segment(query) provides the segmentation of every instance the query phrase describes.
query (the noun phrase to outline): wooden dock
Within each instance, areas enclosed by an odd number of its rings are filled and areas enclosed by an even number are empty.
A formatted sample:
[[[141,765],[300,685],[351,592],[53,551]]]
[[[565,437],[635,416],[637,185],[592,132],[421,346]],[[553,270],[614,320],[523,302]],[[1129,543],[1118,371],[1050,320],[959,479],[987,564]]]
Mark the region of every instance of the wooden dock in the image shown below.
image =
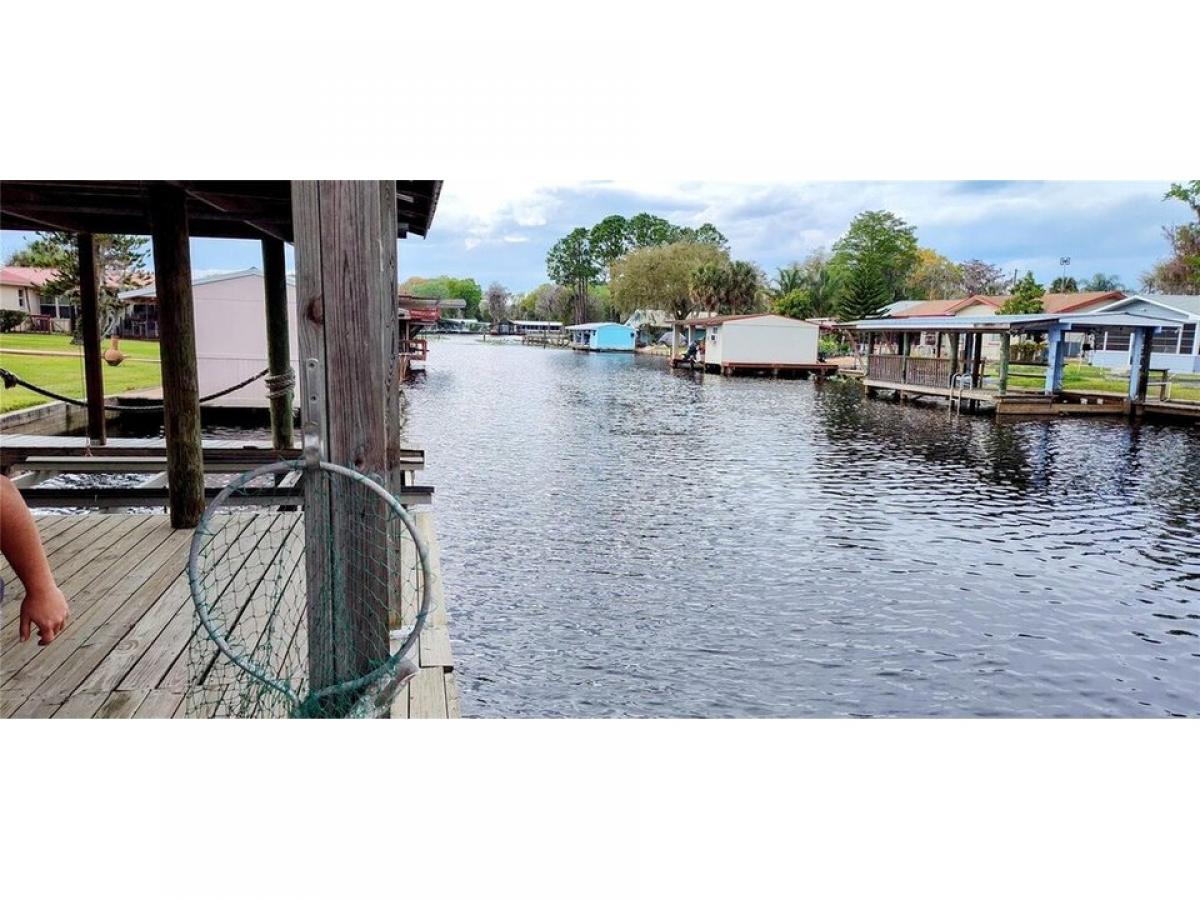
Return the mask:
[[[213,653],[212,673],[220,673],[225,661],[196,634],[196,617],[185,572],[192,531],[172,529],[166,515],[89,513],[75,516],[45,515],[37,520],[56,577],[71,605],[71,619],[62,634],[47,647],[39,647],[35,637],[23,644],[18,642],[19,608],[24,589],[6,563],[0,570],[5,583],[5,599],[0,609],[0,717],[33,718],[183,718],[197,709],[187,701],[193,669],[189,665],[189,646]],[[440,558],[431,512],[415,512],[418,527],[430,548],[434,576],[432,612],[416,648],[419,673],[401,689],[392,706],[391,718],[457,718],[460,710],[440,574]],[[255,528],[291,527],[296,540],[302,540],[304,528],[282,521],[289,516],[298,521],[300,513],[262,511],[230,514],[255,521]],[[295,647],[307,643],[301,626],[293,640]],[[415,613],[415,598],[401,599]]]
[[[709,364],[702,359],[687,359],[681,356],[670,358],[669,363],[671,368],[686,368],[690,370],[719,374],[726,376],[748,375],[777,378],[784,377],[796,377],[806,379],[812,376],[822,379],[838,373],[838,364],[820,362],[799,364],[749,363]]]

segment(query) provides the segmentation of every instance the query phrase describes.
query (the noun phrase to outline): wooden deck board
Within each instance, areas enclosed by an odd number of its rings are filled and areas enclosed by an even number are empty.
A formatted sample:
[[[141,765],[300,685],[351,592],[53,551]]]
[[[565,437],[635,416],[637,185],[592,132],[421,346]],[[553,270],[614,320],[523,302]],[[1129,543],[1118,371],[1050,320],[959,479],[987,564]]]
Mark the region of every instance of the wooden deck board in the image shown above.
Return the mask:
[[[153,689],[146,691],[146,698],[134,713],[134,718],[171,718],[174,714],[183,704],[183,694],[164,690]]]
[[[61,636],[48,647],[17,643],[16,603],[4,602],[5,624],[0,633],[0,717],[43,718],[160,718],[188,716],[189,645],[197,629],[185,570],[191,531],[173,531],[164,515],[87,513],[73,516],[41,516],[37,520],[58,579],[72,605],[72,619]],[[392,714],[394,718],[458,716],[459,700],[452,669],[447,618],[440,580],[436,578],[428,632],[417,645],[421,671],[396,695]],[[299,622],[271,659],[281,669],[306,657],[304,623]],[[415,514],[436,568],[439,561],[430,512]],[[264,512],[237,512],[229,521],[265,529],[264,519],[281,515]],[[229,662],[206,645],[199,647],[202,659],[212,653],[212,673],[226,671]],[[247,608],[255,619],[266,594],[251,591]],[[417,607],[405,596],[402,606],[410,621]],[[299,526],[291,536],[303,539]],[[242,578],[254,579],[254,572],[244,572]],[[416,561],[410,546],[407,558]]]
[[[100,597],[120,595],[119,583],[130,584],[133,578],[129,573],[147,551],[153,552],[167,536],[166,531],[157,537],[152,532],[161,525],[144,517],[130,517],[133,528],[115,528],[96,538],[95,542],[80,548],[71,560],[55,569],[56,580],[71,604],[71,618],[63,635],[80,633],[95,615],[89,612]],[[11,642],[17,638],[19,622],[11,621],[0,629],[0,646],[11,647],[4,655],[4,671],[0,678],[0,684],[7,686],[10,679],[39,652],[33,639],[12,649]]]
[[[50,699],[63,699],[75,692],[91,673],[120,642],[129,629],[159,598],[164,582],[175,574],[175,555],[186,550],[186,532],[176,532],[148,556],[136,561],[141,571],[127,575],[123,584],[91,596],[78,597],[82,612],[50,646],[41,649],[36,659],[27,664],[6,686]]]

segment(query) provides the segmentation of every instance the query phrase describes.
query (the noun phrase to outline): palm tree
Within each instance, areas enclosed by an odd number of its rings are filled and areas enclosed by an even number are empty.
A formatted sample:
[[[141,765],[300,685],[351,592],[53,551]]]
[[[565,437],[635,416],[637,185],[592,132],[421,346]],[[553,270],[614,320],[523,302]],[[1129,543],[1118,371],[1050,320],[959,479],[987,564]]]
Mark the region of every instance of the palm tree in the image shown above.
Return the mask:
[[[828,265],[823,265],[812,269],[807,278],[804,286],[809,297],[809,316],[816,318],[831,317],[836,315],[840,288],[839,282]]]
[[[726,292],[727,282],[727,271],[725,267],[716,263],[701,264],[693,271],[690,281],[690,294],[694,306],[711,314],[719,313]]]
[[[739,314],[752,311],[759,297],[762,284],[759,270],[750,262],[736,261],[728,265],[724,307],[728,314]]]
[[[777,269],[777,276],[770,292],[773,298],[778,299],[804,287],[806,280],[805,272],[798,265],[794,264],[790,266]]]

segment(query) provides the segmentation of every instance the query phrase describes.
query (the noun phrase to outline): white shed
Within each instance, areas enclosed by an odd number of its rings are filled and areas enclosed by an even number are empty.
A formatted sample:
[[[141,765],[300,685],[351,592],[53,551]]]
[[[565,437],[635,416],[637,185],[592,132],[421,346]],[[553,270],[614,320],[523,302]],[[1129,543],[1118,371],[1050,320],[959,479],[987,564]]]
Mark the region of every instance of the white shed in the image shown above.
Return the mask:
[[[259,269],[251,269],[206,277],[193,280],[194,313],[199,390],[201,396],[217,392],[254,375],[267,367],[266,346],[265,278]],[[221,398],[213,405],[266,408],[268,404],[264,381],[260,379]],[[289,336],[293,371],[299,371],[295,281],[288,276]],[[145,288],[121,293],[120,298],[130,303],[155,303],[156,292],[153,284]]]
[[[819,326],[811,322],[772,314],[730,315],[697,320],[705,328],[704,351],[704,364],[722,369],[749,368],[779,369],[791,367],[806,368],[818,365]]]

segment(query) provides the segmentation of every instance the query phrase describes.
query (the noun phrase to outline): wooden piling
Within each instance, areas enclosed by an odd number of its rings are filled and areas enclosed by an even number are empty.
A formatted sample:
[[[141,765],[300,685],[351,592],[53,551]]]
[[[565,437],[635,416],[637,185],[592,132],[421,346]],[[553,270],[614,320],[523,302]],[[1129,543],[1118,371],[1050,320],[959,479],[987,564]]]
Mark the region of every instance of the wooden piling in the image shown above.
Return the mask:
[[[385,384],[393,363],[384,349],[388,334],[381,334],[386,310],[395,306],[396,231],[381,233],[390,216],[381,208],[385,198],[395,208],[394,187],[375,181],[293,182],[293,212],[300,305],[301,368],[306,375],[304,409],[316,398],[326,460],[369,474],[388,473],[388,391]],[[334,482],[326,496],[307,496],[324,479],[306,479],[306,548],[309,598],[310,685],[355,679],[389,654],[387,618],[379,615],[380,592],[388,583],[388,561],[364,543],[364,520],[369,529],[372,516],[364,511],[353,486]],[[324,371],[309,373],[310,359]],[[323,380],[323,396],[314,388]]]
[[[999,367],[998,393],[1001,397],[1006,393],[1008,381],[1011,335],[1007,332],[1003,332],[1000,337],[1001,341]]]
[[[104,445],[106,437],[101,341],[99,325],[99,287],[94,234],[80,233],[77,237],[79,267],[80,309],[87,408],[87,431],[90,441]]]
[[[285,257],[283,241],[272,238],[261,240],[264,276],[267,335],[268,378],[278,378],[289,373],[291,361],[288,320],[289,316]],[[273,445],[277,450],[291,448],[294,444],[293,419],[294,402],[292,389],[269,398]]]
[[[204,509],[204,479],[201,440],[201,428],[188,226],[185,194],[181,189],[161,182],[152,182],[149,187],[156,288],[159,311],[161,360],[169,499],[171,525],[176,528],[191,528],[198,524]]]

